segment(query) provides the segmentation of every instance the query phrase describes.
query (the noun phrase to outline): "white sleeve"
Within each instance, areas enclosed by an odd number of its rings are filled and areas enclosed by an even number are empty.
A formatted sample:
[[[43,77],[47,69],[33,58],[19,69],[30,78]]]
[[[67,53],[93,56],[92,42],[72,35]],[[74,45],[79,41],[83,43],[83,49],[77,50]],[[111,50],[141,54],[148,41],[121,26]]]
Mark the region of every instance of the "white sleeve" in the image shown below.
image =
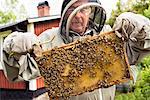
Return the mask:
[[[112,31],[112,29],[110,25],[104,25],[103,29],[102,29],[101,33],[104,32],[108,32]]]
[[[59,29],[57,28],[52,28],[54,29],[50,29],[45,31],[38,36],[39,40],[40,40],[40,44],[41,44],[43,50],[45,51],[53,48],[57,46],[61,46],[63,43],[64,45],[64,43],[59,33]]]
[[[134,85],[137,79],[138,73],[138,69],[136,65],[131,65],[130,67],[131,75],[133,78],[133,79]]]

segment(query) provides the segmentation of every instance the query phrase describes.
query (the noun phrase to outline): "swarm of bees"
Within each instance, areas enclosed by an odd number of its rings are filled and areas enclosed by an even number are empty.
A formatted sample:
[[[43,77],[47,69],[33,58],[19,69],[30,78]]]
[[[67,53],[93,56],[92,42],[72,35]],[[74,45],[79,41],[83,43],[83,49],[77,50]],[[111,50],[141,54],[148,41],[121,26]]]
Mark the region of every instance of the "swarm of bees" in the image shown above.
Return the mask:
[[[117,84],[124,82],[125,82],[131,78],[129,70],[129,66],[127,60],[126,55],[124,51],[123,43],[121,39],[117,38],[115,34],[110,32],[111,33],[106,33],[104,34],[91,37],[88,37],[82,40],[78,40],[74,42],[61,47],[57,47],[51,50],[44,52],[43,53],[42,57],[37,58],[36,60],[38,64],[41,74],[45,79],[45,85],[48,89],[49,96],[52,97],[68,97],[74,95],[78,95],[88,91],[92,91],[98,88],[104,88]]]

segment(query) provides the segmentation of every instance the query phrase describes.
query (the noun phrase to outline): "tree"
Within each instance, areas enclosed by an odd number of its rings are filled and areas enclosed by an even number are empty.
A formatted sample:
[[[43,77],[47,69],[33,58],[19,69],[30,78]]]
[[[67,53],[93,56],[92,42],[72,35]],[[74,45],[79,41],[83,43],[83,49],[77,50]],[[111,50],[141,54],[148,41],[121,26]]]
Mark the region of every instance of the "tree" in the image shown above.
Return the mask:
[[[115,100],[150,100],[150,66],[149,62],[147,63],[145,62],[146,65],[149,65],[145,68],[143,68],[143,69],[140,73],[137,81],[135,87],[134,91],[130,93],[125,94],[123,93],[120,94],[115,97]],[[150,59],[150,57],[149,57],[145,59]]]
[[[141,14],[149,18],[150,18],[150,0],[128,0],[128,2],[126,4],[122,5],[122,1],[120,0],[118,0],[117,7],[117,9],[112,11],[111,15],[112,15],[108,21],[107,23],[111,25],[112,27],[114,23],[116,18],[117,17],[122,13],[127,11],[134,12],[138,14]]]
[[[0,16],[0,24],[5,24],[9,22],[13,22],[17,19],[21,19],[26,17],[26,11],[22,3],[21,5],[20,2],[17,0],[3,0],[5,1],[0,1],[1,5]]]
[[[0,11],[0,24],[6,23],[10,22],[15,21],[16,17],[14,14],[15,13],[10,12],[12,11],[6,12]]]
[[[117,16],[118,16],[123,12],[124,12],[122,8],[124,8],[122,6],[124,5],[121,4],[121,0],[118,0],[116,7],[117,5],[117,9],[112,11],[111,16],[107,23],[112,27],[115,21]]]

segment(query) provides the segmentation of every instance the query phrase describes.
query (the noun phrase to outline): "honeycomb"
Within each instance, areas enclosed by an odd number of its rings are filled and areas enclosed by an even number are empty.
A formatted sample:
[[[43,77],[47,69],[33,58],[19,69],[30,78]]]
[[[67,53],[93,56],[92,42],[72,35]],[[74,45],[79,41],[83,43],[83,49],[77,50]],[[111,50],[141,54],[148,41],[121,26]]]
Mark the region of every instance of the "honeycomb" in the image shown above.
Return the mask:
[[[113,85],[125,82],[131,78],[129,70],[129,66],[126,55],[125,50],[123,46],[123,42],[112,32],[108,32],[110,33],[104,33],[101,35],[99,35],[91,37],[84,38],[83,40],[78,40],[74,42],[61,47],[57,47],[43,53],[41,57],[36,58],[41,74],[44,77],[45,81],[45,86],[47,87],[48,91],[50,97],[69,97],[74,95],[78,95],[83,93],[89,91],[89,92],[99,88],[106,88]]]

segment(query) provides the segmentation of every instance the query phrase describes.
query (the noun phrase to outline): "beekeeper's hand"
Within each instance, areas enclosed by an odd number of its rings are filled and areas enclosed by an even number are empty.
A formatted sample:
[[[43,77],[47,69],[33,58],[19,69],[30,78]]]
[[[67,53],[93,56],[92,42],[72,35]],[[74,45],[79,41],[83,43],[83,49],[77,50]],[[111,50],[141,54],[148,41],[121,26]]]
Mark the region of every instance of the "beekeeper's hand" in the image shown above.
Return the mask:
[[[12,33],[6,37],[6,39],[4,41],[3,49],[6,53],[10,54],[15,53],[21,54],[22,56],[22,54],[31,53],[31,51],[33,51],[37,57],[38,56],[42,54],[41,53],[42,49],[40,48],[38,39],[36,35],[32,33],[28,32],[24,33],[20,32],[14,32]]]
[[[124,19],[120,20],[116,20],[116,22],[114,24],[113,29],[116,35],[124,41],[128,41],[129,39],[133,41],[137,41],[137,37],[136,39],[137,34],[139,34],[139,32],[133,24],[127,19]]]

